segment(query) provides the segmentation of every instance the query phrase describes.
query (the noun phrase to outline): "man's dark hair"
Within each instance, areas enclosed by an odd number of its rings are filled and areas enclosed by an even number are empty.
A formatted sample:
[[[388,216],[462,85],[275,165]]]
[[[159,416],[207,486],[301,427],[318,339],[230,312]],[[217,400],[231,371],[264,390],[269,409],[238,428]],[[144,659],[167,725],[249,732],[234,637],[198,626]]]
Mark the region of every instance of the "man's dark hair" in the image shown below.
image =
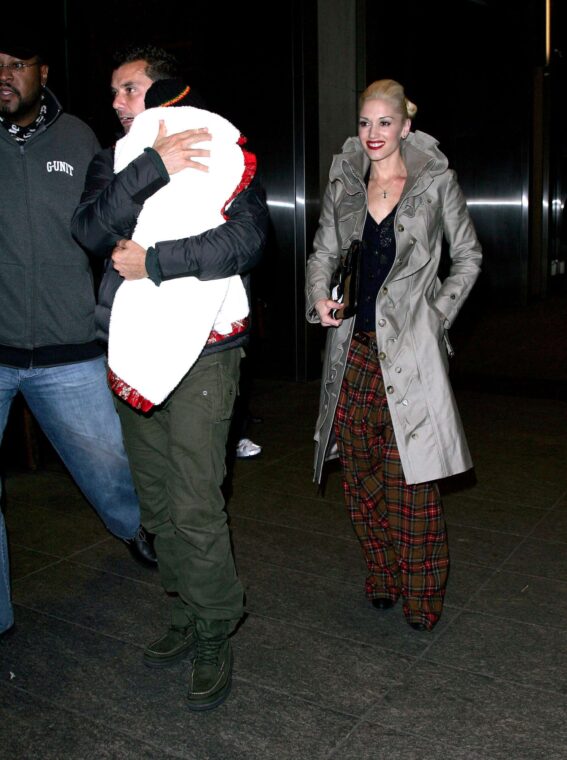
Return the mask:
[[[147,65],[145,71],[147,76],[153,81],[169,78],[173,78],[179,76],[180,70],[179,64],[174,56],[162,48],[150,44],[144,45],[139,45],[131,44],[113,53],[113,71],[121,66],[135,61],[142,60],[146,61]]]

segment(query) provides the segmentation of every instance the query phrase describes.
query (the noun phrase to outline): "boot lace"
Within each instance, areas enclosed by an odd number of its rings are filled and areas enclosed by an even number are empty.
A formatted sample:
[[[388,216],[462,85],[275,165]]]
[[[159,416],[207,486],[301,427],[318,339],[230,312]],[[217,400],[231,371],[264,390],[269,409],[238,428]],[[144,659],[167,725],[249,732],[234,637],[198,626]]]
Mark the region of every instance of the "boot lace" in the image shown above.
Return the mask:
[[[211,639],[198,639],[197,648],[197,660],[203,663],[214,665],[217,664],[219,652],[224,641]]]

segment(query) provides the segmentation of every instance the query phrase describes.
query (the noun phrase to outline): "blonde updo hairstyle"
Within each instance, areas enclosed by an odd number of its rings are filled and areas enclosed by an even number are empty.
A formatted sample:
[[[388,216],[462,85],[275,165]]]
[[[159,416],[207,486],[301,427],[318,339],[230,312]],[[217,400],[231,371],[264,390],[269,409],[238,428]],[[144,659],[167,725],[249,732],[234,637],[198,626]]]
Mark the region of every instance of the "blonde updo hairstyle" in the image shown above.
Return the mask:
[[[384,100],[392,103],[397,111],[401,113],[403,119],[413,119],[417,112],[417,106],[406,97],[403,86],[395,80],[389,79],[383,79],[372,82],[359,97],[359,110],[362,108],[366,101],[374,99]]]

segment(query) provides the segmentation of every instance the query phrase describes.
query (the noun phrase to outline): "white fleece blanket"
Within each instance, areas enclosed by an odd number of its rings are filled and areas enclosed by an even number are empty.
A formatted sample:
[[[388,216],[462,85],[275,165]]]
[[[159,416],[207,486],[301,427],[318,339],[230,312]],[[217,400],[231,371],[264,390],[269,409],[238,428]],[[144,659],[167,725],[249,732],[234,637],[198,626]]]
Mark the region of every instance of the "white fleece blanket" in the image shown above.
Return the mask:
[[[223,335],[230,334],[232,323],[244,319],[250,310],[240,275],[203,282],[194,277],[182,277],[162,282],[158,287],[149,279],[123,281],[116,294],[110,317],[108,360],[110,370],[153,405],[162,403],[188,372],[203,349],[212,330]],[[160,119],[164,120],[169,135],[191,128],[208,127],[213,139],[196,146],[210,149],[210,158],[198,159],[209,165],[208,173],[189,168],[170,176],[170,182],[144,202],[132,239],[146,249],[160,241],[185,238],[218,226],[226,221],[221,212],[241,182],[245,167],[243,151],[238,143],[241,134],[229,121],[215,113],[187,106],[148,109],[136,117],[128,134],[116,143],[114,169],[116,174],[153,143],[157,135]]]

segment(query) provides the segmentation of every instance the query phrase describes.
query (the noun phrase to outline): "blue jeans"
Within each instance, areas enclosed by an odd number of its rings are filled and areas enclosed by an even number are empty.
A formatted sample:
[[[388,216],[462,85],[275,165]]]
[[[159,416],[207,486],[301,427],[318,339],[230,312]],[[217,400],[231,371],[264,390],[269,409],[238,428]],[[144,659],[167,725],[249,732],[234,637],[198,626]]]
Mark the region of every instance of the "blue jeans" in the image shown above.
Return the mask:
[[[13,623],[13,612],[10,597],[10,588],[9,565],[7,541],[4,519],[2,512],[0,510],[0,633],[10,628]]]
[[[22,393],[33,415],[86,498],[94,508],[106,526],[114,535],[124,539],[132,538],[140,525],[140,511],[124,447],[120,423],[106,379],[106,365],[104,357],[88,361],[45,368],[22,369],[0,366],[0,442],[5,429],[11,403],[18,391]],[[0,523],[0,632],[6,611],[10,610],[7,560],[5,524],[2,518]]]

